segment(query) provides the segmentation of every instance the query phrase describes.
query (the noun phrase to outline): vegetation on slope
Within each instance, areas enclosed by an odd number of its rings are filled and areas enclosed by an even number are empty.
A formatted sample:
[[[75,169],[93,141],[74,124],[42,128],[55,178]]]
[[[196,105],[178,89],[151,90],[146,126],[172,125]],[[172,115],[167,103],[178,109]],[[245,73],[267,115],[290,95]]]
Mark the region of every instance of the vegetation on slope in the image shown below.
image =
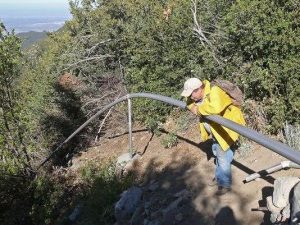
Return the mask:
[[[25,49],[33,45],[46,38],[47,36],[47,32],[42,32],[28,31],[30,32],[26,32],[18,33],[17,35],[22,41],[22,49]]]
[[[184,1],[174,0],[151,2],[144,0],[123,1],[119,0],[101,1],[82,0],[69,3],[73,17],[59,32],[51,34],[37,46],[27,49],[22,55],[20,47],[20,38],[6,32],[3,25],[0,31],[0,150],[0,165],[1,223],[9,224],[24,221],[29,224],[52,224],[56,215],[53,210],[57,206],[52,194],[59,193],[63,195],[65,189],[54,181],[53,185],[58,188],[47,189],[48,184],[44,178],[55,172],[54,166],[66,165],[72,156],[91,142],[88,134],[97,132],[97,120],[82,135],[52,157],[50,162],[37,171],[40,163],[76,128],[87,118],[109,102],[128,92],[150,92],[178,98],[185,78],[194,76],[204,79],[224,78],[233,81],[241,86],[246,96],[245,110],[247,114],[249,125],[270,133],[275,133],[281,130],[285,121],[289,124],[299,124],[300,90],[299,74],[300,42],[299,15],[300,3],[296,0],[281,1],[271,0],[218,1],[214,0]],[[144,122],[152,128],[165,119],[172,109],[168,106],[158,102],[142,99],[134,101],[134,118]],[[48,193],[45,198],[52,203],[44,204],[43,209],[47,216],[35,208],[40,198],[31,198],[39,191]],[[26,194],[28,198],[27,205],[16,211],[17,204]],[[8,215],[14,211],[18,212],[13,222]],[[120,126],[122,119],[115,119],[114,127]],[[265,126],[254,126],[258,120],[264,121]],[[116,109],[113,116],[122,118]]]

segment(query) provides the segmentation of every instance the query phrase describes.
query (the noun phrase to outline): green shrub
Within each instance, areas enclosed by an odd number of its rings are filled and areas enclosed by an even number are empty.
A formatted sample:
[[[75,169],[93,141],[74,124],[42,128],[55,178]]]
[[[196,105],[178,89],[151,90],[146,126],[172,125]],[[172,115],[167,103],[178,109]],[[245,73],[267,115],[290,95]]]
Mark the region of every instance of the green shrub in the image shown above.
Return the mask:
[[[192,126],[197,123],[198,119],[189,111],[182,111],[182,110],[180,111],[175,113],[172,117],[175,121],[175,126],[176,124],[175,131],[178,132],[182,132],[186,131]]]
[[[97,225],[108,224],[112,224],[114,220],[114,209],[113,205],[118,201],[121,193],[133,184],[133,176],[128,176],[121,180],[115,176],[115,167],[113,163],[109,163],[102,166],[91,164],[84,167],[81,171],[82,177],[88,186],[86,191],[83,196],[83,203],[84,203],[82,215],[80,220]]]
[[[299,37],[300,33],[298,16],[299,8],[299,2],[293,0],[283,1],[264,0],[260,1],[247,0],[245,1],[238,1],[232,5],[228,13],[223,19],[222,26],[228,39],[222,46],[223,56],[227,58],[226,67],[227,77],[240,83],[243,87],[247,98],[253,99],[260,103],[264,108],[270,132],[276,133],[282,127],[283,121],[287,120],[289,123],[299,122],[299,104],[300,100],[299,89],[299,63],[297,63],[300,56],[299,53],[300,41]]]
[[[161,144],[165,147],[163,148],[171,148],[177,145],[178,141],[177,135],[174,133],[169,133],[161,140]]]
[[[62,177],[51,177],[48,175],[41,175],[31,184],[32,188],[33,198],[31,199],[32,205],[30,215],[33,224],[45,225],[50,224],[57,224],[60,218],[64,217],[64,212],[68,210],[72,195],[69,192],[70,186],[66,185],[66,180]]]

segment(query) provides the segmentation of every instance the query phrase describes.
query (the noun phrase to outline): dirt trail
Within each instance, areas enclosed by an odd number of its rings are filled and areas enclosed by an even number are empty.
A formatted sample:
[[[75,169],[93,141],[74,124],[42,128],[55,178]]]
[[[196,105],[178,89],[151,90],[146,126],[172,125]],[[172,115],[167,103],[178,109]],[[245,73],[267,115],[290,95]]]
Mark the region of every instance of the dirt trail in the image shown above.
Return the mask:
[[[265,178],[248,183],[242,183],[247,175],[256,172],[274,165],[284,160],[282,157],[256,144],[252,144],[250,151],[245,154],[236,154],[232,169],[233,169],[233,183],[232,192],[222,196],[215,196],[216,187],[211,187],[207,185],[214,175],[214,158],[211,156],[209,143],[205,144],[199,144],[200,140],[199,134],[196,129],[192,129],[184,133],[178,135],[179,142],[177,146],[169,149],[164,149],[160,142],[163,137],[158,137],[154,136],[150,142],[151,134],[146,131],[141,131],[133,133],[133,139],[134,149],[140,153],[144,153],[135,169],[135,173],[139,176],[144,179],[144,183],[148,183],[154,180],[159,182],[159,190],[163,197],[177,192],[183,189],[189,190],[192,194],[191,198],[182,209],[186,211],[182,215],[186,215],[180,224],[198,225],[200,221],[211,221],[203,224],[269,224],[268,215],[260,211],[253,211],[253,209],[265,206],[265,197],[272,194],[272,184],[276,177],[285,176],[300,176],[300,170],[290,169],[277,172]],[[116,157],[123,153],[127,152],[128,146],[128,139],[127,135],[121,135],[111,139],[102,139],[101,145],[89,149],[89,150],[73,160],[73,164],[79,167],[89,161],[96,161],[100,162],[110,157]]]

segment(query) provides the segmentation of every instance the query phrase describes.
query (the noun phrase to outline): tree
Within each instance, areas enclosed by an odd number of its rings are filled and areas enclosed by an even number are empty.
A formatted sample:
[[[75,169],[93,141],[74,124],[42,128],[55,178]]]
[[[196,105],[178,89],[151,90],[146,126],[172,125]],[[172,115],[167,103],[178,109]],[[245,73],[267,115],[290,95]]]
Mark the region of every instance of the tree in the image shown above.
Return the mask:
[[[3,24],[1,24],[0,31],[0,108],[0,144],[1,148],[0,159],[1,157],[0,168],[4,174],[15,174],[22,173],[27,175],[31,175],[31,159],[26,146],[24,142],[23,129],[18,113],[20,109],[19,109],[17,104],[18,92],[16,87],[20,72],[20,59],[21,55],[20,50],[20,41],[15,35],[7,32]]]
[[[291,123],[299,123],[299,106],[300,100],[299,87],[299,63],[297,63],[300,56],[299,52],[300,44],[300,24],[298,18],[300,6],[299,2],[294,0],[284,1],[265,0],[263,1],[247,1],[239,1],[232,5],[231,9],[222,21],[222,25],[229,40],[222,47],[223,57],[227,59],[226,71],[234,76],[244,87],[246,98],[256,100],[258,103],[263,105],[268,123],[269,131],[276,132],[282,127],[285,120]]]

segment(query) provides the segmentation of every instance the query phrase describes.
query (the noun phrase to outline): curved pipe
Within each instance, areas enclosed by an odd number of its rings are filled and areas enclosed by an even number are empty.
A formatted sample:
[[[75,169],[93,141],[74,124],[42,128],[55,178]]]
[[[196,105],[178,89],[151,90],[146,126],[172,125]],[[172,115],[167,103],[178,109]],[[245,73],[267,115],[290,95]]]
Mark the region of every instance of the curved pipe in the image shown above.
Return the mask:
[[[300,164],[300,152],[294,150],[288,146],[282,143],[273,140],[266,136],[246,127],[240,125],[234,122],[217,115],[210,115],[204,117],[211,121],[215,122],[228,128],[252,140],[273,151],[298,164]],[[141,97],[148,98],[160,101],[185,109],[186,107],[186,103],[172,98],[156,94],[148,93],[133,93],[122,97],[115,101],[107,105],[84,123],[75,131],[62,143],[40,164],[37,169],[44,165],[52,156],[55,152],[59,150],[62,146],[70,140],[77,134],[93,120],[101,114],[113,106],[121,102],[130,98],[134,98]]]

